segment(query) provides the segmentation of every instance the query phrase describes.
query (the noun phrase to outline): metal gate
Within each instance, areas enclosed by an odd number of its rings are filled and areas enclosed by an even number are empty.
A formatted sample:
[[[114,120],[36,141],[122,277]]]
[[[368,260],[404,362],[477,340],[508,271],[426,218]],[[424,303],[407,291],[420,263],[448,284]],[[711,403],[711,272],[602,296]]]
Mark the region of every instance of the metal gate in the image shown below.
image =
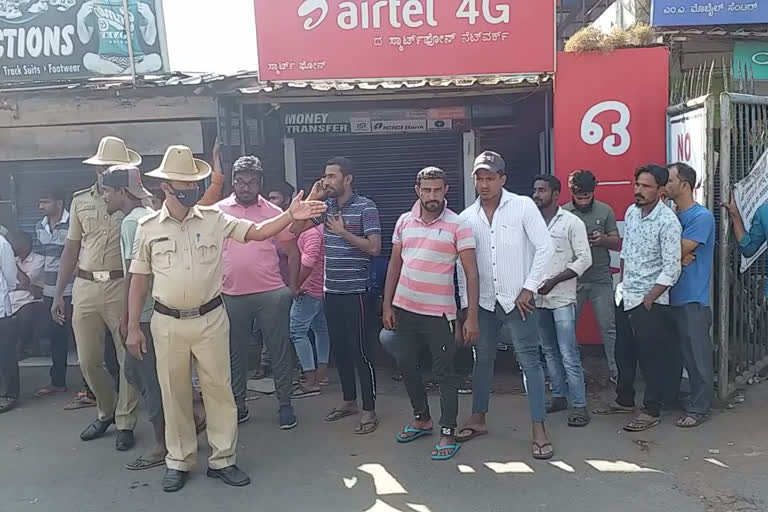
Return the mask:
[[[738,386],[747,382],[768,364],[768,303],[765,290],[766,270],[766,257],[759,258],[744,274],[740,272],[740,256],[737,242],[734,238],[728,221],[719,223],[719,263],[718,292],[719,322],[717,335],[721,351],[719,373],[720,395],[723,399]],[[768,147],[768,97],[725,92],[720,95],[720,114],[721,128],[719,181],[715,199],[719,203],[730,198],[731,186],[748,175],[756,162]],[[725,212],[721,210],[723,218],[727,218]]]

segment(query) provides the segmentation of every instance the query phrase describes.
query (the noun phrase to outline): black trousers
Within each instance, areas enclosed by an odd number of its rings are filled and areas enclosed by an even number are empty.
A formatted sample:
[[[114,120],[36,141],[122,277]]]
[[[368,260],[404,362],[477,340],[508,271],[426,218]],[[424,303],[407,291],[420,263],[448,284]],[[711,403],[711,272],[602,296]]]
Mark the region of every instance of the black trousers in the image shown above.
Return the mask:
[[[71,323],[72,309],[71,297],[65,297],[66,320],[64,325],[60,325],[53,320],[49,312],[51,310],[53,298],[48,297],[44,297],[44,307],[46,315],[47,329],[47,336],[49,340],[52,360],[52,366],[50,372],[51,384],[57,387],[66,387],[67,360],[68,350],[70,339],[73,339],[73,335]]]
[[[14,316],[17,318],[16,327],[16,331],[18,343],[17,348],[19,355],[25,354],[29,351],[35,355],[39,355],[39,335],[41,322],[44,323],[46,318],[43,314],[43,304],[38,302],[26,304],[19,309]]]
[[[420,356],[424,348],[428,348],[432,357],[432,370],[439,384],[441,409],[440,425],[445,428],[455,429],[457,425],[458,403],[458,388],[461,380],[454,367],[454,359],[456,352],[456,344],[454,333],[456,322],[443,317],[437,317],[415,314],[404,310],[396,309],[399,348],[399,367],[402,371],[405,384],[416,419],[423,421],[431,419],[428,402],[420,369]]]
[[[325,310],[331,342],[342,387],[344,401],[355,401],[357,397],[356,371],[360,383],[363,411],[375,411],[376,389],[375,370],[370,357],[369,338],[366,336],[372,297],[366,294],[337,294],[325,293]]]
[[[656,417],[660,416],[665,394],[674,378],[674,373],[678,372],[677,383],[681,371],[677,365],[678,359],[674,354],[679,353],[679,347],[669,306],[654,304],[649,311],[642,304],[628,312],[629,320],[633,333],[634,351],[645,379],[646,385],[644,397],[644,413]]]
[[[615,310],[616,335],[615,352],[615,357],[618,371],[617,386],[616,385],[617,397],[616,402],[620,405],[627,407],[635,407],[635,382],[637,371],[638,359],[636,351],[636,345],[628,314],[624,310],[623,301]]]
[[[18,400],[20,387],[18,359],[17,358],[17,318],[13,317],[0,318],[0,397],[4,397]]]

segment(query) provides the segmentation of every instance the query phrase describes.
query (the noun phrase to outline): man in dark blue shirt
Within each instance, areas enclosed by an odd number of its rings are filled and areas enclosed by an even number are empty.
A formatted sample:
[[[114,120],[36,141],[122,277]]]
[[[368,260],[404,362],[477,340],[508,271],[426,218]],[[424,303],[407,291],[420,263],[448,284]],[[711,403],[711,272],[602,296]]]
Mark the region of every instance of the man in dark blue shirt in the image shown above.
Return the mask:
[[[691,394],[685,409],[687,414],[677,421],[677,427],[690,428],[700,425],[710,413],[714,383],[713,352],[711,333],[712,317],[710,306],[710,290],[715,242],[715,220],[713,214],[706,208],[695,202],[693,195],[697,182],[697,172],[685,163],[676,163],[668,166],[670,179],[667,188],[668,195],[676,204],[678,217],[682,226],[682,273],[677,283],[670,291],[670,300],[685,367],[688,373],[691,390]],[[679,387],[679,377],[671,376],[673,382]],[[672,370],[679,373],[679,367]]]
[[[328,208],[324,216],[313,221],[295,222],[290,230],[297,234],[316,224],[325,223],[324,239],[325,247],[325,275],[324,284],[326,317],[343,393],[343,403],[328,414],[325,421],[335,421],[358,412],[356,374],[360,382],[362,409],[356,434],[369,434],[376,430],[378,423],[375,411],[376,379],[366,337],[366,322],[370,314],[371,262],[381,251],[381,230],[378,210],[374,201],[353,192],[354,165],[348,158],[338,157],[327,161],[323,179],[316,183],[309,197],[314,200],[325,200]]]

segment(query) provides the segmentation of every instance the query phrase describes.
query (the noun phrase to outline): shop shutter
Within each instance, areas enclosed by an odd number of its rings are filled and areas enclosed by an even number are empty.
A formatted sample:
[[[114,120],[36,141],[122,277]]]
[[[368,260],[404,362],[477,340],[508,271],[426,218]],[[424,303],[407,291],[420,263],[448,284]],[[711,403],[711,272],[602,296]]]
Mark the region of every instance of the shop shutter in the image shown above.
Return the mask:
[[[48,188],[60,188],[69,196],[65,206],[69,210],[72,194],[76,191],[90,187],[94,181],[94,169],[84,165],[80,160],[57,160],[55,161],[35,161],[6,163],[2,167],[8,167],[14,179],[16,198],[17,224],[19,228],[34,235],[35,226],[42,216],[38,208],[40,193]],[[152,169],[158,166],[161,160],[158,156],[145,158],[142,167],[146,169]]]
[[[507,180],[505,188],[516,194],[531,196],[533,187],[533,178],[540,173],[540,153],[537,133],[527,133],[513,127],[514,128],[476,128],[476,153],[488,150],[496,151],[504,158],[507,168]]]
[[[326,161],[335,156],[342,156],[352,159],[356,163],[355,188],[358,193],[375,201],[379,209],[382,228],[382,261],[388,258],[391,252],[391,240],[395,223],[401,214],[411,209],[416,200],[414,189],[416,173],[425,167],[435,165],[446,171],[450,188],[448,199],[449,207],[458,213],[464,209],[462,172],[463,168],[461,134],[451,133],[422,134],[307,137],[296,138],[298,186],[309,192],[314,181],[323,174]]]

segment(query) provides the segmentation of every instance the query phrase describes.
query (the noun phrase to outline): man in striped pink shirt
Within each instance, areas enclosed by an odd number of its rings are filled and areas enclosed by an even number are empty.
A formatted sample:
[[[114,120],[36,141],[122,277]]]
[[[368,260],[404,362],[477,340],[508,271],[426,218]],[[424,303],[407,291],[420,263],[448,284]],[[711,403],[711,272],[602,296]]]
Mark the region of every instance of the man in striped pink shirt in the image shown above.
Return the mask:
[[[407,443],[432,432],[433,426],[421,374],[418,368],[420,352],[425,345],[429,347],[433,358],[432,369],[439,383],[441,399],[441,439],[432,452],[432,460],[447,460],[454,456],[460,447],[456,440],[458,405],[458,387],[462,379],[455,371],[453,361],[459,339],[468,344],[473,343],[479,335],[478,318],[479,289],[475,253],[475,242],[471,229],[461,221],[458,215],[447,208],[445,198],[449,188],[446,183],[444,170],[434,167],[429,167],[419,172],[415,189],[419,199],[411,211],[402,215],[396,224],[393,240],[393,248],[386,279],[383,310],[384,327],[397,331],[400,352],[398,362],[414,412],[414,420],[397,434],[398,443]],[[467,277],[468,308],[462,330],[463,337],[456,335],[457,311],[454,282],[456,264],[459,257]]]

